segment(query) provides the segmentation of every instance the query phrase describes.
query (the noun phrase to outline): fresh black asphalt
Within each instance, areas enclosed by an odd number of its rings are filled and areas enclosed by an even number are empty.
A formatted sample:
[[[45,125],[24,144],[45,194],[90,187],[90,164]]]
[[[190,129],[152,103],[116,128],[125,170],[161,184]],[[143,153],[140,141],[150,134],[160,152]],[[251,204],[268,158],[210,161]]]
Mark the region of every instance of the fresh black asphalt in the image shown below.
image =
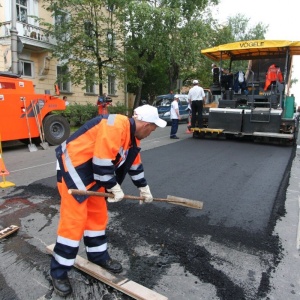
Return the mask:
[[[140,205],[136,202],[127,200],[116,204],[109,204],[110,222],[108,229],[110,247],[112,255],[123,263],[125,276],[172,299],[182,299],[180,292],[184,294],[186,299],[237,299],[263,299],[271,289],[270,276],[281,260],[283,250],[279,238],[272,233],[277,220],[285,214],[285,200],[291,166],[295,153],[294,147],[286,147],[231,140],[202,140],[190,138],[142,152],[145,174],[154,197],[177,196],[204,202],[203,211],[162,203],[156,203]],[[4,213],[1,218],[1,227],[9,226],[12,220],[22,226],[19,232],[0,244],[2,256],[0,282],[0,299],[41,299],[42,288],[30,289],[30,284],[34,285],[30,279],[26,280],[23,287],[19,280],[23,277],[18,265],[22,265],[34,277],[43,277],[50,291],[44,292],[46,299],[57,299],[51,288],[48,272],[50,259],[42,247],[33,242],[37,235],[47,244],[55,242],[55,233],[59,212],[59,199],[55,186],[55,177],[40,180],[27,186],[15,187],[11,194],[5,194],[0,204],[0,210],[8,206],[14,208],[8,213]],[[84,273],[72,270],[71,280],[75,284],[72,299],[130,299],[129,297],[102,284]],[[229,250],[225,257],[232,251],[253,256],[264,262],[262,269],[248,269],[247,281],[242,281],[234,270],[226,270],[228,262],[218,254],[224,246]],[[182,280],[174,279],[174,285],[165,283],[165,276],[175,276],[172,266],[179,265],[184,270]],[[139,195],[128,176],[122,186],[126,194]],[[205,285],[208,291],[206,298],[199,290],[200,283]],[[186,291],[184,286],[189,277],[192,277],[191,288]],[[26,298],[30,290],[34,294],[34,298]],[[14,277],[7,274],[13,271],[17,273]],[[241,266],[244,261],[236,261]]]

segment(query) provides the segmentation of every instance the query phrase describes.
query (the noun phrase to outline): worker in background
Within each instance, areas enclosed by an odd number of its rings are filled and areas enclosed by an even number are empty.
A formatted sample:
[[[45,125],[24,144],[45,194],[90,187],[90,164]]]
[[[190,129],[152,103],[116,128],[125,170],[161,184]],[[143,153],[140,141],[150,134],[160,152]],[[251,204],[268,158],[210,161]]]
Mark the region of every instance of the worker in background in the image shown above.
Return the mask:
[[[214,63],[211,65],[212,69],[211,72],[212,70],[212,74],[216,73],[214,72],[218,72],[218,73],[223,71],[223,69],[219,67]]]
[[[223,69],[219,67],[214,63],[212,65],[212,69],[213,81],[214,84],[219,84],[220,82],[220,75],[222,74],[223,70]]]
[[[63,100],[65,101],[65,105],[68,106],[69,104],[69,102],[67,100],[67,96],[63,96]]]
[[[103,95],[98,97],[96,104],[98,107],[98,114],[108,114],[108,111],[107,106],[111,104],[112,103],[112,99],[109,97],[108,97],[106,93],[103,93]]]
[[[268,70],[266,74],[266,79],[264,89],[264,91],[267,91],[271,84],[274,83],[276,84],[277,80],[280,83],[284,82],[283,81],[283,76],[279,66],[272,64],[268,69]]]
[[[181,118],[179,112],[179,106],[178,102],[179,100],[179,96],[180,95],[176,94],[174,95],[174,99],[171,104],[170,115],[171,120],[172,122],[171,127],[170,138],[173,139],[179,139],[176,134],[178,130],[178,127],[179,121]]]
[[[221,79],[221,86],[227,91],[228,89],[228,91],[233,89],[233,75],[228,68],[224,68],[222,72]]]
[[[105,103],[107,96],[106,92],[105,94],[104,92],[103,95],[100,95],[97,100],[96,104],[97,106],[102,105]]]
[[[195,128],[196,126],[196,120],[197,122],[197,127],[202,129],[203,125],[203,118],[202,113],[203,109],[203,105],[205,102],[205,93],[202,87],[199,86],[199,84],[198,80],[193,80],[193,87],[189,90],[188,97],[189,102],[191,106],[192,112],[191,126],[188,127],[191,128]]]
[[[144,176],[144,171],[140,155],[140,141],[148,136],[159,127],[166,127],[166,122],[159,118],[157,108],[149,105],[144,105],[135,109],[132,119],[118,114],[100,115],[94,118],[81,127],[62,144],[56,148],[57,166],[57,186],[61,198],[60,217],[57,234],[58,234],[51,261],[50,272],[54,288],[59,295],[65,297],[73,291],[68,276],[68,272],[74,264],[82,236],[88,260],[113,273],[118,273],[122,271],[122,265],[110,257],[107,247],[107,237],[105,232],[108,221],[107,204],[104,197],[75,195],[68,194],[68,189],[75,189],[89,191],[107,192],[112,193],[113,197],[107,199],[108,203],[122,201],[124,194],[121,185],[127,173],[131,176],[131,180],[138,189],[145,202],[152,202],[153,198],[150,189]]]

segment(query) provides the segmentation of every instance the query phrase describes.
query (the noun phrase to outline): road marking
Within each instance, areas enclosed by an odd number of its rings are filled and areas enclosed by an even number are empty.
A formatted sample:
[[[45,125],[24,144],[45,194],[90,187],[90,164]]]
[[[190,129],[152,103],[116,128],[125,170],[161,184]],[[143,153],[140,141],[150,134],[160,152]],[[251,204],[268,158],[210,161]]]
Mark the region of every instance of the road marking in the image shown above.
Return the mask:
[[[33,166],[25,168],[14,170],[9,172],[12,173],[18,172],[22,171],[35,168],[48,165],[53,164],[57,163],[56,162],[56,161],[48,163],[47,163]]]
[[[153,139],[150,139],[144,140],[140,143],[154,142],[153,141],[155,142],[162,139],[169,138],[169,134],[168,136],[164,136],[157,138],[157,137]]]

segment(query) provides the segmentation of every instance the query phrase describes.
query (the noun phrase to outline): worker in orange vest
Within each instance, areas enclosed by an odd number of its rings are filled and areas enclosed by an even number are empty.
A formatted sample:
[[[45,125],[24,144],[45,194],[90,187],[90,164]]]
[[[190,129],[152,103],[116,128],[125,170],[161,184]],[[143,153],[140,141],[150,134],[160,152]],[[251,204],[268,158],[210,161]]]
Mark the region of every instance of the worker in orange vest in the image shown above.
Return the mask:
[[[144,171],[140,155],[140,141],[148,136],[158,127],[166,127],[166,122],[160,118],[156,107],[148,105],[144,105],[135,109],[133,118],[116,114],[100,115],[89,121],[72,135],[62,144],[56,148],[57,166],[57,185],[61,198],[60,217],[57,234],[58,234],[51,261],[50,272],[54,288],[59,295],[65,297],[73,291],[67,274],[74,264],[81,238],[83,237],[88,260],[114,273],[122,272],[122,265],[110,257],[107,248],[107,237],[105,232],[108,221],[107,204],[104,197],[80,195],[72,195],[68,193],[68,189],[75,189],[89,191],[109,192],[113,194],[113,198],[107,198],[107,202],[117,202],[122,200],[124,196],[121,185],[128,172],[134,184],[140,191],[140,196],[145,198],[144,202],[152,202],[153,198],[150,189],[144,176]]]
[[[269,68],[267,74],[266,73],[266,78],[264,90],[266,91],[272,82],[280,81],[278,82],[282,83],[283,81],[283,77],[280,68],[274,64],[272,64]]]

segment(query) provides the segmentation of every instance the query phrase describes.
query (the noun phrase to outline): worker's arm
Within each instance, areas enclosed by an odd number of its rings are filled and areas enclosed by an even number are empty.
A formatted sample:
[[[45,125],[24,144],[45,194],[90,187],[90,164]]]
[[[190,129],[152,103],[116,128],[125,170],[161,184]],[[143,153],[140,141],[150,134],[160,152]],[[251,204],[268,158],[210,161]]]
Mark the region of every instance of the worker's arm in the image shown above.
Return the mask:
[[[93,128],[97,133],[95,137],[95,144],[90,146],[94,146],[93,161],[92,159],[93,167],[93,174],[94,180],[99,181],[100,185],[108,189],[110,189],[116,186],[117,182],[115,174],[115,170],[118,165],[126,156],[126,151],[128,150],[130,141],[130,126],[128,121],[128,126],[117,117],[119,115],[114,115],[115,117],[110,117],[113,119],[103,119],[100,123],[98,127]]]
[[[177,109],[179,108],[175,109],[175,111],[179,120],[181,119],[180,112],[179,114],[179,109]]]

